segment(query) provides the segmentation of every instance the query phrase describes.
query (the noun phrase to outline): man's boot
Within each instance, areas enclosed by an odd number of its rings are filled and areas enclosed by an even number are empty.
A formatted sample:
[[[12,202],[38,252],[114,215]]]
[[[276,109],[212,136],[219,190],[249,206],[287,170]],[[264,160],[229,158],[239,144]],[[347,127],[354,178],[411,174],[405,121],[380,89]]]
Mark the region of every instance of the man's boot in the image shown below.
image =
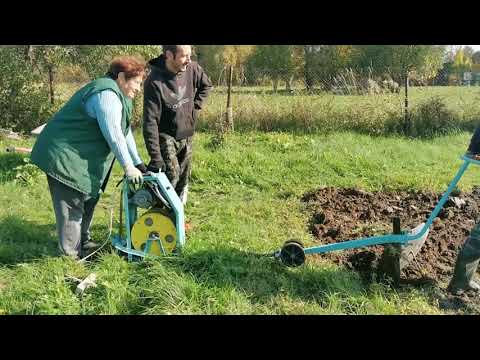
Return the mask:
[[[456,295],[460,295],[468,291],[480,292],[480,284],[479,284],[473,280],[474,275],[478,267],[480,260],[480,239],[475,235],[478,235],[478,225],[476,225],[474,229],[463,246],[458,256],[453,277],[448,287],[448,291]]]
[[[89,240],[89,241],[82,243],[82,258],[88,256],[100,248],[101,244],[93,242],[94,241]]]

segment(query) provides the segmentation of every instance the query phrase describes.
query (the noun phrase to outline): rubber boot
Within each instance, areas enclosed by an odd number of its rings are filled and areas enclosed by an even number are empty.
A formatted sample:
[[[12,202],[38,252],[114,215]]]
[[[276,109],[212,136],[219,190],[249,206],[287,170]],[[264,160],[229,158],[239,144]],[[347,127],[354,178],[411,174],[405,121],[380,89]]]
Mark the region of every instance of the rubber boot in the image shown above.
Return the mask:
[[[472,232],[463,246],[458,256],[456,263],[453,277],[448,287],[448,291],[454,294],[459,295],[467,291],[471,291],[480,292],[480,285],[472,279],[478,267],[480,260],[480,227],[478,223],[472,231]]]
[[[87,242],[82,244],[82,258],[88,256],[92,253],[100,248],[101,244],[93,242],[94,241],[89,241]]]

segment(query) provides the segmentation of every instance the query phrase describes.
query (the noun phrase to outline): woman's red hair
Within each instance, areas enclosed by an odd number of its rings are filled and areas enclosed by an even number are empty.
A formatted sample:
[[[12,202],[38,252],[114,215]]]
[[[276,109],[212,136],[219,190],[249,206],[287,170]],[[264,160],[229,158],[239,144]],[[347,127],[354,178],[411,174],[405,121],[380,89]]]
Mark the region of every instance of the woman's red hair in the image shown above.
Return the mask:
[[[115,80],[117,79],[120,72],[124,72],[126,80],[145,74],[146,67],[146,63],[144,59],[140,57],[136,56],[121,56],[116,58],[112,60],[107,76],[108,76]]]

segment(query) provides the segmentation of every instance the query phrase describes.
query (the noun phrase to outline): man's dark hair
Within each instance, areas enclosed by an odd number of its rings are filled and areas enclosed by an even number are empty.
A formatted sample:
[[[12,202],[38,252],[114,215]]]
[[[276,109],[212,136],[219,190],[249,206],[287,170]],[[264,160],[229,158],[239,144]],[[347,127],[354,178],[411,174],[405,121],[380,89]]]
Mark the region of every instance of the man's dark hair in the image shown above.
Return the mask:
[[[184,45],[162,45],[162,49],[164,54],[166,55],[166,52],[169,51],[173,54],[174,58],[176,57],[176,54],[179,48],[180,47]]]
[[[170,51],[173,55],[175,59],[178,48],[179,45],[162,45],[162,49],[164,54],[166,54],[167,51]]]

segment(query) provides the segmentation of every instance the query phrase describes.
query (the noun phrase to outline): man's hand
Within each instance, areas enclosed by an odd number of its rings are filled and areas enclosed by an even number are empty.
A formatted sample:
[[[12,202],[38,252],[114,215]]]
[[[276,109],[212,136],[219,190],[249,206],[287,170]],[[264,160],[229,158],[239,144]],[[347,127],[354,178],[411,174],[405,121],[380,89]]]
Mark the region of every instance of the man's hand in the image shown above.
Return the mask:
[[[140,170],[142,174],[144,174],[148,171],[147,168],[143,162],[135,166],[138,170]]]
[[[155,173],[164,172],[166,171],[166,166],[165,162],[162,161],[162,162],[157,165],[158,164],[152,164],[151,161],[147,168],[147,171],[150,171]]]
[[[128,166],[125,171],[125,175],[128,179],[130,181],[134,184],[142,184],[143,182],[143,177],[141,171],[135,167],[131,166]]]

